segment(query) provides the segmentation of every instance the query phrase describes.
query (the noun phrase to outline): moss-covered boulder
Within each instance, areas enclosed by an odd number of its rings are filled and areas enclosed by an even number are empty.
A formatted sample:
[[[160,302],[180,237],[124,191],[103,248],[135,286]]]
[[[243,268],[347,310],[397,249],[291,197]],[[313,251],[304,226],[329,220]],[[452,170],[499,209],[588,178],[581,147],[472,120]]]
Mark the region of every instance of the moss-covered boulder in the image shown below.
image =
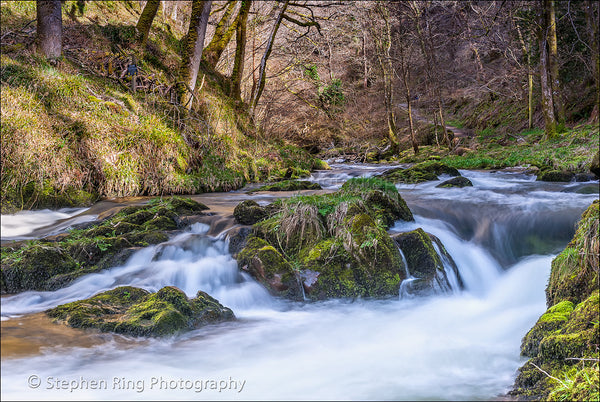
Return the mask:
[[[402,251],[406,259],[410,275],[415,278],[410,285],[409,293],[420,295],[425,295],[433,293],[447,292],[453,290],[452,282],[449,278],[449,274],[455,279],[460,289],[464,286],[456,265],[441,243],[438,238],[425,232],[420,228],[413,231],[399,234],[393,236],[394,240]],[[452,272],[446,272],[446,267],[452,270]]]
[[[261,206],[253,200],[245,200],[238,204],[234,209],[234,217],[237,222],[244,225],[251,225],[265,219],[268,215],[266,208]]]
[[[241,268],[249,273],[275,295],[285,297],[291,299],[300,299],[302,296],[301,284],[295,272],[289,262],[283,257],[279,251],[262,239],[255,237],[250,237],[245,247],[239,254],[237,258]]]
[[[597,200],[583,214],[574,237],[565,250],[553,260],[550,280],[546,292],[547,302],[549,307],[523,339],[521,350],[522,355],[532,358],[520,368],[511,394],[519,399],[534,400],[599,400],[598,356],[600,341],[600,298],[598,280],[598,250],[599,240],[598,225],[599,213]]]
[[[65,286],[82,275],[124,263],[134,250],[153,244],[157,244],[168,240],[168,232],[183,227],[180,217],[203,213],[208,207],[193,200],[177,197],[164,200],[154,199],[145,205],[126,207],[111,217],[82,229],[73,230],[55,241],[38,240],[22,244],[18,247],[2,247],[2,260],[1,277],[2,293],[13,293],[28,290],[53,290]]]
[[[546,290],[546,297],[549,306],[554,305],[564,300],[568,300],[574,303],[579,303],[589,295],[593,290],[598,289],[599,271],[599,257],[600,203],[596,199],[583,214],[578,224],[576,232],[572,240],[567,246],[552,262],[552,268],[550,278]]]
[[[252,192],[261,191],[290,191],[313,190],[319,190],[323,188],[318,183],[309,181],[301,180],[285,180],[278,182],[261,186]]]
[[[105,332],[112,332],[126,335],[139,336],[167,336],[186,330],[190,330],[208,324],[235,319],[233,312],[228,308],[221,305],[218,301],[202,291],[198,292],[195,298],[189,299],[180,289],[170,286],[161,289],[155,293],[151,293],[143,289],[129,286],[125,286],[100,293],[90,298],[62,305],[46,311],[47,315],[55,320],[75,328],[93,328]]]
[[[293,299],[305,296],[314,300],[342,297],[382,297],[398,294],[399,285],[405,275],[399,250],[386,231],[397,219],[413,220],[412,214],[398,193],[394,185],[376,178],[366,179],[351,179],[336,193],[307,196],[300,196],[278,201],[274,215],[254,225],[252,236],[237,258],[241,268],[247,270],[274,294]]]
[[[447,188],[456,187],[461,188],[471,186],[473,186],[472,182],[469,179],[462,176],[459,176],[445,181],[441,183],[436,186],[438,188]]]
[[[460,174],[456,168],[448,166],[440,162],[434,161],[430,161],[426,162],[420,163],[406,169],[398,168],[389,170],[382,174],[382,177],[387,180],[397,183],[401,183],[414,184],[429,181],[438,180],[438,175],[445,174],[452,176],[460,176]]]
[[[538,173],[537,178],[538,181],[557,182],[570,182],[574,177],[574,173],[566,171],[554,170],[545,170]]]

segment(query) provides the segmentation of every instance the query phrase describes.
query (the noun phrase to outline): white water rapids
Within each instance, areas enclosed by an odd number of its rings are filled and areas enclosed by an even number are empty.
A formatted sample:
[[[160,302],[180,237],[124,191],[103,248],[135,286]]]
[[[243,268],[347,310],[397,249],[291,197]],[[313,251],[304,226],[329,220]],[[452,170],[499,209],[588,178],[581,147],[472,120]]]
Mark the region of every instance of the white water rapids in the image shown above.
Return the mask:
[[[68,287],[54,292],[29,292],[2,298],[2,315],[9,323],[25,314],[36,312],[122,285],[136,285],[153,291],[167,285],[177,285],[191,297],[201,288],[234,311],[238,321],[211,326],[166,339],[135,339],[114,335],[77,332],[79,338],[94,337],[95,343],[58,343],[43,347],[40,352],[26,357],[13,356],[2,359],[2,399],[170,399],[250,399],[491,400],[509,391],[522,360],[519,356],[520,341],[546,307],[544,291],[555,249],[565,246],[574,232],[573,224],[597,195],[584,195],[567,192],[574,184],[535,183],[529,176],[505,173],[464,172],[475,186],[467,189],[436,189],[434,183],[398,187],[415,215],[416,222],[396,224],[390,232],[402,232],[420,227],[438,237],[457,264],[466,290],[443,296],[379,300],[335,300],[318,303],[294,303],[277,300],[245,274],[240,273],[223,237],[206,236],[207,227],[198,223],[166,244],[140,250],[123,266],[83,277]],[[338,167],[314,179],[336,188],[350,174]],[[348,168],[351,175],[370,174],[378,171],[375,167]],[[526,222],[544,222],[541,230]],[[550,249],[537,245],[549,240]]]

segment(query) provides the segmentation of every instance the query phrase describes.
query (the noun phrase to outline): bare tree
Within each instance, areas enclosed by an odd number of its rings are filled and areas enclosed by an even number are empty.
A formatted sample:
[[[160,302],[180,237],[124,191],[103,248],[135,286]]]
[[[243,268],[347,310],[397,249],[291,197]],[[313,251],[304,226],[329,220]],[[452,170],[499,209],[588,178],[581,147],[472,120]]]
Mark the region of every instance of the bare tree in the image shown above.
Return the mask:
[[[231,87],[231,96],[236,99],[241,100],[241,83],[243,75],[246,43],[247,39],[247,22],[250,9],[252,2],[251,0],[242,0],[242,4],[237,19],[238,19],[236,29],[236,50],[234,64],[231,79],[232,80]]]
[[[545,125],[545,134],[547,138],[555,138],[557,135],[557,121],[555,113],[554,100],[552,85],[552,74],[550,68],[548,41],[549,24],[550,20],[548,16],[550,2],[547,0],[540,0],[538,7],[538,27],[537,31],[538,43],[540,51],[540,59],[539,63],[541,90],[542,109]]]
[[[37,20],[37,29],[38,51],[45,57],[51,59],[60,58],[62,53],[62,13],[60,0],[38,0],[36,4]]]
[[[184,41],[182,60],[179,73],[179,92],[181,103],[191,109],[193,93],[195,87],[201,61],[204,42],[212,1],[208,0],[194,0],[192,6],[192,10],[189,28]]]

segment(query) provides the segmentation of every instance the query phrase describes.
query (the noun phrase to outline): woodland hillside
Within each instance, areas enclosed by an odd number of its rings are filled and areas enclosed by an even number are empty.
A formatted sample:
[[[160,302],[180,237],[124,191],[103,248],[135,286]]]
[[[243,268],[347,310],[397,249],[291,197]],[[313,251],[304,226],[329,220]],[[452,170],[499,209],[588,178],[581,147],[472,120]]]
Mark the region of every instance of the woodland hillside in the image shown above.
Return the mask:
[[[319,159],[340,158],[363,161],[420,161],[435,157],[457,167],[490,168],[520,165],[577,172],[586,170],[598,146],[598,3],[590,1],[417,1],[393,2],[310,1],[1,1],[2,210],[86,204],[100,197],[193,193],[236,189],[248,182],[304,176],[312,169],[326,167]]]

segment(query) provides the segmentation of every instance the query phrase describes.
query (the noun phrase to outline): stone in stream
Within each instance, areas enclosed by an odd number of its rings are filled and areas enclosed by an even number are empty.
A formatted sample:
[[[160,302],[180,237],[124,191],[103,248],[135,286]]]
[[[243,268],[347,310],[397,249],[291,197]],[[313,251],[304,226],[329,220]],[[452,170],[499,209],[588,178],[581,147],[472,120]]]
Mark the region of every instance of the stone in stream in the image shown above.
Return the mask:
[[[438,188],[445,188],[456,187],[461,188],[469,186],[473,186],[472,182],[469,179],[462,176],[459,176],[445,181],[436,186]]]
[[[48,241],[43,239],[11,246],[2,246],[1,288],[2,293],[15,293],[28,290],[53,290],[66,286],[80,276],[121,264],[136,250],[142,247],[167,241],[169,237],[167,233],[182,227],[181,216],[198,215],[208,208],[194,200],[176,197],[164,200],[154,199],[145,205],[125,207],[113,216],[84,229],[72,230],[68,235]]]
[[[389,170],[382,174],[382,178],[397,183],[401,183],[414,184],[434,180],[438,180],[438,175],[445,174],[452,176],[461,176],[457,169],[436,161],[429,161],[427,162],[423,162],[406,169],[398,168]]]
[[[278,182],[272,184],[264,185],[251,192],[264,191],[290,191],[313,190],[318,190],[322,189],[321,185],[315,182],[300,180],[286,180]]]
[[[538,172],[537,181],[560,182],[570,182],[574,178],[574,174],[572,172],[555,170],[546,170],[539,173]]]
[[[245,246],[237,256],[239,267],[248,272],[268,289],[273,295],[295,300],[306,298],[313,300],[350,297],[377,297],[398,296],[400,282],[406,277],[400,252],[386,230],[397,220],[414,220],[411,212],[393,184],[377,178],[349,179],[337,193],[294,197],[276,202],[270,217],[255,224]]]
[[[256,223],[264,219],[268,216],[266,208],[261,206],[253,200],[245,200],[238,204],[234,209],[233,215],[237,223],[245,225],[251,225]]]
[[[411,293],[419,295],[425,295],[442,292],[447,292],[459,289],[453,289],[452,285],[448,278],[449,273],[453,275],[457,278],[459,288],[463,287],[462,281],[456,265],[438,238],[425,232],[420,228],[413,231],[394,235],[393,238],[397,245],[403,252],[407,262],[410,275],[416,278],[411,284]],[[452,269],[452,273],[446,272],[446,269]],[[444,265],[443,256],[447,264]],[[442,254],[441,256],[437,250]]]
[[[90,298],[61,305],[45,312],[56,322],[67,324],[72,327],[85,329],[92,328],[102,331],[134,336],[168,336],[182,331],[195,329],[204,325],[236,319],[233,312],[206,293],[199,291],[195,298],[189,299],[184,292],[173,286],[164,287],[154,294],[143,289],[130,286],[123,286],[100,293]]]

